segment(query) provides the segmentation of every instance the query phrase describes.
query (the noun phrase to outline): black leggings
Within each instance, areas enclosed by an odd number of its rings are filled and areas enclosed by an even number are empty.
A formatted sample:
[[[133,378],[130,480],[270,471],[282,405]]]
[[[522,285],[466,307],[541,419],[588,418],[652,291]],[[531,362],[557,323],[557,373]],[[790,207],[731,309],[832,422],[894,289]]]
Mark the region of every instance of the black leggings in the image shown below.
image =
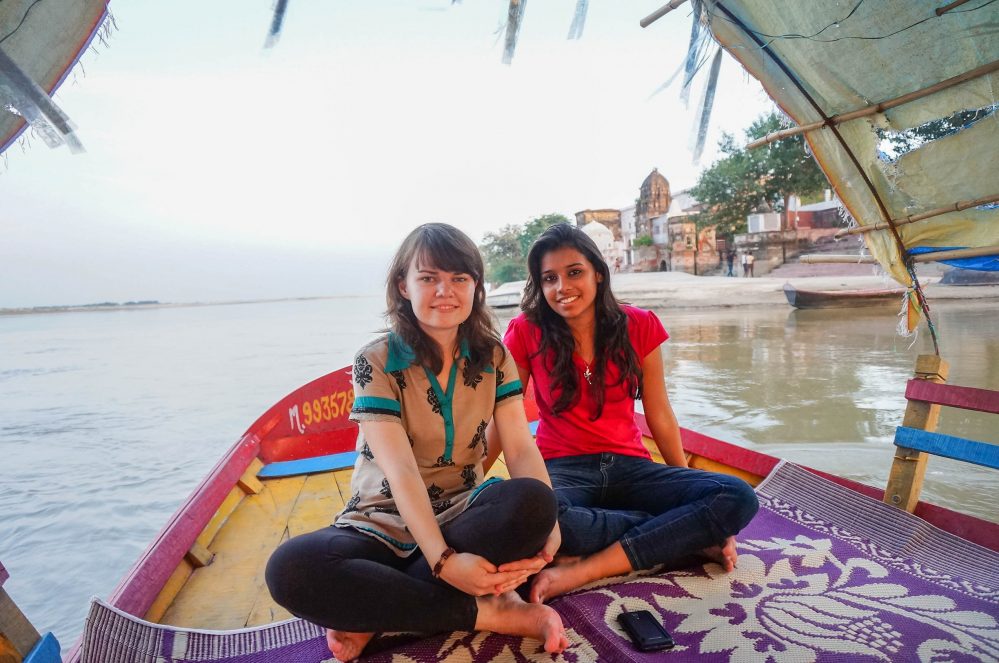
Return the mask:
[[[387,545],[354,529],[330,527],[289,540],[276,549],[266,567],[266,581],[274,600],[298,617],[326,628],[354,632],[407,631],[430,633],[452,630],[473,630],[477,615],[475,598],[432,576],[427,560],[419,551],[406,558],[397,556]],[[541,550],[556,521],[558,506],[552,490],[542,482],[529,478],[503,480],[485,488],[465,511],[441,528],[445,541],[459,552],[474,553],[497,565],[534,556]]]

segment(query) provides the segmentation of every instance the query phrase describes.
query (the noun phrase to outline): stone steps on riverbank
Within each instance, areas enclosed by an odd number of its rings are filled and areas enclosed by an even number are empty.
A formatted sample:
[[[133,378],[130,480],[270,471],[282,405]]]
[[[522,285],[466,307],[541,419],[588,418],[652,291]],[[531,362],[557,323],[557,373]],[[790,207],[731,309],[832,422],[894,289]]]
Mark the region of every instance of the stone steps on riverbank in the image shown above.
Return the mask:
[[[619,299],[638,306],[658,308],[697,308],[774,305],[789,306],[783,291],[784,282],[789,282],[803,290],[868,290],[900,287],[895,281],[883,275],[873,274],[874,266],[865,264],[868,270],[867,275],[829,275],[788,278],[770,275],[757,278],[714,276],[696,276],[680,272],[666,272],[615,274],[611,280],[614,293]],[[988,298],[999,298],[999,286],[940,286],[938,276],[921,275],[929,301]]]

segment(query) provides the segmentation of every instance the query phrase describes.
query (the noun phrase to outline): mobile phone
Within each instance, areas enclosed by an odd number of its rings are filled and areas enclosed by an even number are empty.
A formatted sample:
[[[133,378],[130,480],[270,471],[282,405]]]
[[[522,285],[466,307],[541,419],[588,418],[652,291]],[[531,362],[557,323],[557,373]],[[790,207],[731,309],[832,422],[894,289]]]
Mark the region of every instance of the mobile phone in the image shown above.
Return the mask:
[[[652,613],[646,610],[630,612],[623,612],[618,616],[618,620],[638,650],[643,651],[653,651],[673,648],[675,643],[672,638]]]

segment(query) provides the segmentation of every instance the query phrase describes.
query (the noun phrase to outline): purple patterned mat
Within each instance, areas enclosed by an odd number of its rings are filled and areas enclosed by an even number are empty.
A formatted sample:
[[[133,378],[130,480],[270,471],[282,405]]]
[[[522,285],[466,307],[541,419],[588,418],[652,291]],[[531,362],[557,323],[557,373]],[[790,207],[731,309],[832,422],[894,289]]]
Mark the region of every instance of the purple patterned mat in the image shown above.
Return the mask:
[[[540,651],[539,642],[486,633],[457,632],[405,644],[386,638],[372,644],[384,649],[363,659],[372,663],[543,661],[590,662],[672,661],[823,662],[846,661],[999,661],[999,554],[944,533],[905,512],[861,496],[791,464],[782,464],[758,489],[761,512],[739,537],[739,568],[727,575],[712,563],[700,568],[606,580],[551,603],[564,618],[572,645],[557,658]],[[179,631],[136,621],[95,601],[85,635],[84,662],[161,663],[216,662],[225,663],[318,663],[331,660],[320,630],[298,621],[224,634]],[[678,643],[674,650],[646,655],[634,650],[615,619],[623,609],[647,609],[658,616]]]

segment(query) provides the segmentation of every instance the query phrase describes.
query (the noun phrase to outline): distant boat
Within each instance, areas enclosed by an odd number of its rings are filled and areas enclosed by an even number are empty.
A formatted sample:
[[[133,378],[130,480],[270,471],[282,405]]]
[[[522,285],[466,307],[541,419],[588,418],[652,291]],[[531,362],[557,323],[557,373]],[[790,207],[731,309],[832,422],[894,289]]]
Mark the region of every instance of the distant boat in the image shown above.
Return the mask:
[[[869,290],[844,290],[814,291],[797,289],[789,283],[785,283],[783,289],[789,304],[794,307],[801,309],[828,308],[845,308],[868,307],[890,305],[901,306],[901,298],[906,290],[900,288]]]
[[[944,274],[939,283],[941,285],[963,286],[986,285],[999,285],[999,272],[991,271],[980,271],[957,268],[952,268]]]
[[[519,306],[521,301],[523,289],[527,281],[515,281],[502,284],[486,295],[486,301],[488,305],[494,308],[501,308]]]

